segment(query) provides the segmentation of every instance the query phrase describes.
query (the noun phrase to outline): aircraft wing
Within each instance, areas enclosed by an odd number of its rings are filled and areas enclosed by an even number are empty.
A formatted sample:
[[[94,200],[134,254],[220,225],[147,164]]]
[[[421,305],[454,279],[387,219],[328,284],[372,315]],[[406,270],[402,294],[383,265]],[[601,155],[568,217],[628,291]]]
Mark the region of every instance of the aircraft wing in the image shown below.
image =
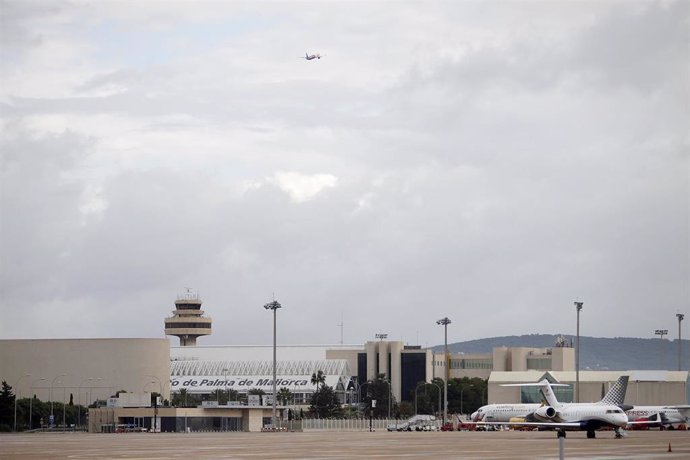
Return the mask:
[[[474,424],[478,426],[487,425],[497,425],[520,426],[526,426],[558,428],[581,428],[582,424],[579,422],[464,422],[467,424]]]
[[[627,425],[647,425],[656,426],[662,424],[663,421],[659,413],[657,412],[646,420],[640,420],[628,421]]]
[[[501,384],[501,386],[506,387],[538,387],[548,385],[552,387],[570,387],[570,384],[552,383],[545,380],[535,383],[528,383],[506,384]]]
[[[671,406],[667,406],[668,409],[673,409],[678,410],[681,415],[687,420],[689,420],[690,418],[690,405],[675,405]]]

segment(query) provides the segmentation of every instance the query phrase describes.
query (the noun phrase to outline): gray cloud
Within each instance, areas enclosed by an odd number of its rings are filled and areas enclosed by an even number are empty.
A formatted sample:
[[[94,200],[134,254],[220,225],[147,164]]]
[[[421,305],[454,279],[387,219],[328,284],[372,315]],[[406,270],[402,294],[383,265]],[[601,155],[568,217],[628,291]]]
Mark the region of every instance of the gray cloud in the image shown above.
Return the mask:
[[[575,298],[585,301],[584,329],[588,335],[648,335],[655,308],[654,328],[668,326],[689,298],[688,195],[687,2],[641,3],[626,9],[615,3],[532,3],[363,5],[235,4],[177,2],[166,12],[148,2],[140,13],[122,2],[105,2],[98,12],[67,4],[54,11],[28,7],[16,19],[16,34],[3,36],[2,53],[12,57],[3,68],[0,254],[4,337],[159,336],[176,295],[188,286],[199,290],[217,331],[203,343],[265,343],[271,336],[263,306],[274,292],[282,303],[280,335],[285,342],[336,342],[342,314],[346,341],[361,342],[380,332],[424,345],[441,341],[434,319],[447,315],[454,320],[453,339],[534,332],[573,332]],[[297,59],[303,51],[327,53],[319,63]],[[11,37],[39,34],[45,37],[28,47]],[[120,36],[117,48],[104,42]],[[125,49],[139,39],[139,49]]]

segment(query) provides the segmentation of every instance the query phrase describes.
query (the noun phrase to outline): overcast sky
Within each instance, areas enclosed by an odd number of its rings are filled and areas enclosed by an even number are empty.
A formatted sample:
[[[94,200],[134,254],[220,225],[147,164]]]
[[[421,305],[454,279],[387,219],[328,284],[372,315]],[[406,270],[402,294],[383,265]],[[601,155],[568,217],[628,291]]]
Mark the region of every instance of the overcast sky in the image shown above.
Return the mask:
[[[215,333],[198,344],[270,344],[272,339],[271,315],[263,307],[274,296],[284,306],[278,313],[278,341],[287,344],[341,342],[357,344],[373,339],[376,332],[422,346],[443,343],[443,329],[434,321],[449,316],[448,342],[503,335],[535,333],[575,334],[575,300],[583,301],[582,335],[653,337],[655,329],[666,328],[676,337],[678,311],[690,314],[689,181],[690,74],[688,65],[690,1],[396,2],[4,1],[0,2],[2,155],[0,166],[1,338],[163,337],[163,321],[187,287],[200,294]],[[323,54],[320,60],[299,59],[307,52]]]

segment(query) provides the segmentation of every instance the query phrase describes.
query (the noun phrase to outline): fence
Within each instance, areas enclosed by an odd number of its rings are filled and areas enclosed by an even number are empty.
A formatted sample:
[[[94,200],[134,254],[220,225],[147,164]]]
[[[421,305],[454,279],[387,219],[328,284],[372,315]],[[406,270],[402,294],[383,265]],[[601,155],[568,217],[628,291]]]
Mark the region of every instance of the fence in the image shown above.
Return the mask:
[[[303,431],[369,431],[370,427],[370,419],[359,418],[361,419],[301,419],[301,427]],[[389,424],[401,424],[405,422],[405,419],[372,419],[371,424],[372,430],[386,430]],[[436,428],[440,428],[440,421],[430,421],[428,424]]]

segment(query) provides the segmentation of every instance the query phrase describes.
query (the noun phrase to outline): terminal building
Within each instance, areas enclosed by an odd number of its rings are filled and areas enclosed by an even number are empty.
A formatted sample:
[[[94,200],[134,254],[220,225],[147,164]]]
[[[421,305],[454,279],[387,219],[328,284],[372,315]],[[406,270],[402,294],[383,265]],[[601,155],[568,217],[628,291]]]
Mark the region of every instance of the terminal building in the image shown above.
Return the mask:
[[[165,333],[179,338],[180,346],[170,346],[170,339],[156,338],[26,340],[0,340],[0,379],[7,381],[19,399],[33,395],[44,401],[68,401],[71,395],[75,404],[88,405],[98,400],[107,402],[107,407],[91,409],[88,428],[93,431],[106,430],[123,423],[172,431],[223,429],[257,431],[270,423],[272,400],[266,397],[257,403],[218,403],[218,390],[235,390],[240,396],[258,392],[273,396],[273,348],[269,345],[197,346],[197,338],[211,333],[211,319],[205,316],[198,296],[187,293],[176,300],[173,316],[165,319]],[[412,401],[417,383],[445,377],[446,368],[450,378],[480,378],[488,381],[487,403],[529,402],[538,397],[525,389],[501,386],[507,383],[527,383],[546,378],[559,383],[575,383],[574,349],[561,341],[551,348],[497,347],[489,353],[441,353],[379,336],[377,340],[358,345],[278,345],[277,350],[277,388],[287,388],[293,396],[292,408],[307,408],[317,387],[311,376],[323,371],[326,385],[332,386],[344,404],[359,403],[366,391],[367,382],[384,375],[395,401]],[[646,371],[592,372],[583,370],[579,374],[581,401],[596,401],[620,375],[631,375],[625,403],[646,405],[685,404],[690,400],[688,372]],[[198,407],[172,407],[166,404],[176,394],[198,395],[203,403]],[[149,401],[152,391],[161,394],[161,408],[134,407],[134,400]],[[558,395],[565,402],[572,401],[572,387]],[[113,399],[115,394],[124,391],[132,397]]]
[[[76,404],[88,405],[97,400],[107,401],[108,408],[91,410],[89,421],[91,431],[107,430],[122,423],[134,423],[148,428],[159,427],[166,431],[235,429],[257,431],[270,423],[271,405],[264,400],[252,407],[229,404],[213,406],[214,390],[235,390],[241,394],[257,388],[270,395],[272,391],[272,346],[170,346],[168,339],[124,339],[0,340],[0,379],[7,381],[20,399],[33,395],[44,401],[69,401],[71,395]],[[443,354],[432,359],[432,351],[394,341],[372,341],[362,345],[330,345],[279,346],[277,352],[277,386],[288,388],[295,397],[290,406],[306,408],[316,387],[311,381],[312,374],[321,370],[325,374],[326,384],[334,388],[344,403],[357,403],[366,390],[366,382],[384,373],[389,382],[396,401],[410,401],[416,383],[443,376]],[[501,386],[507,383],[528,383],[547,378],[554,382],[573,384],[576,379],[574,369],[559,370],[561,363],[568,363],[569,350],[509,348],[500,347],[485,355],[451,354],[451,379],[466,376],[488,378],[487,403],[518,403],[538,400],[538,395],[530,393],[531,389]],[[690,385],[686,371],[580,371],[580,402],[599,400],[620,375],[630,375],[625,404],[657,405],[686,404],[690,397]],[[135,394],[161,393],[161,401],[168,400],[183,389],[202,398],[202,405],[195,408],[159,407],[155,416],[152,408],[130,407],[111,398],[119,391]],[[564,402],[573,401],[573,386],[559,390],[558,398]],[[475,369],[472,363],[485,365],[488,359],[496,368],[511,363],[508,369]],[[537,369],[550,363],[554,369]]]
[[[560,340],[555,346],[550,348],[508,347],[495,347],[491,353],[477,353],[473,354],[455,353],[449,353],[449,378],[475,378],[488,379],[493,372],[519,372],[532,370],[539,371],[551,370],[556,371],[575,371],[575,357],[574,348],[567,346],[565,341]],[[445,365],[444,353],[436,352],[434,356],[434,377],[445,379]]]

